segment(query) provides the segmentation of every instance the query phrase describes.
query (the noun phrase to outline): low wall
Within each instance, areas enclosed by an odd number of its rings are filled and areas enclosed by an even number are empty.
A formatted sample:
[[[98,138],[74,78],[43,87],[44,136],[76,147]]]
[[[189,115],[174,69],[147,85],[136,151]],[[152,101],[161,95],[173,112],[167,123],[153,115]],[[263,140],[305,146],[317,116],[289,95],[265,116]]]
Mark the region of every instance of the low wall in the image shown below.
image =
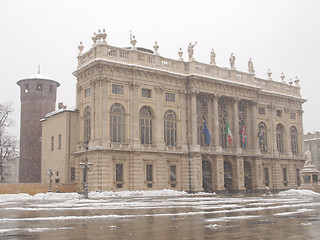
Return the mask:
[[[49,184],[33,183],[0,183],[0,194],[8,194],[27,193],[33,195],[39,193],[45,193],[49,191]],[[56,192],[56,191],[64,193],[65,192],[76,192],[76,184],[52,184],[52,192]]]

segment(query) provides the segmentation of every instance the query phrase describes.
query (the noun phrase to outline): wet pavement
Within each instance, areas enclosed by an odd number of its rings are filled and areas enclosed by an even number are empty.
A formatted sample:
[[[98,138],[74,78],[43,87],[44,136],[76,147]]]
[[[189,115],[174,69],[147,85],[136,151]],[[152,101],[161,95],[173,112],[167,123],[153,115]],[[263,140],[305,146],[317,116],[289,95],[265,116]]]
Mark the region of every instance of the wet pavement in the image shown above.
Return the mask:
[[[100,239],[197,239],[320,239],[320,195],[309,191],[288,190],[279,194],[241,195],[229,195],[189,194],[170,191],[110,193],[90,193],[90,199],[86,200],[77,194],[40,194],[33,196],[25,195],[0,195],[0,239]]]

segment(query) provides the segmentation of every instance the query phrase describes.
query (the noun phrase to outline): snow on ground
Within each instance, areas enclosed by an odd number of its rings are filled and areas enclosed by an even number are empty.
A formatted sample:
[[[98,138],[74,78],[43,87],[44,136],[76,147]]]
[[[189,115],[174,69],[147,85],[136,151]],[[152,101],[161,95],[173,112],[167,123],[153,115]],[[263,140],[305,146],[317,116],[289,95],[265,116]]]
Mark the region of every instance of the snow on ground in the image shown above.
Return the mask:
[[[300,189],[291,189],[289,190],[283,191],[278,193],[278,195],[285,196],[320,196],[320,194],[310,190]]]

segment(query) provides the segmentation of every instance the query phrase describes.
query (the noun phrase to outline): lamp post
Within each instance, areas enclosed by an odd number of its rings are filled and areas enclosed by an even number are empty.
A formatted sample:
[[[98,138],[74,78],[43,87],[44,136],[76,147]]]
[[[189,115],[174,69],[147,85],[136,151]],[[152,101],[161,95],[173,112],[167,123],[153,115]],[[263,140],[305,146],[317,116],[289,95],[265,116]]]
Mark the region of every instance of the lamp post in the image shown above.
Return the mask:
[[[51,168],[48,170],[49,180],[50,178],[49,191],[47,192],[52,192],[51,186],[52,184],[52,177],[54,173]]]
[[[81,162],[79,163],[82,168],[83,172],[84,189],[85,191],[84,195],[85,199],[88,199],[88,183],[87,176],[88,170],[91,170],[92,168],[93,163],[89,162],[87,157],[88,145],[86,142],[85,149],[85,162]]]

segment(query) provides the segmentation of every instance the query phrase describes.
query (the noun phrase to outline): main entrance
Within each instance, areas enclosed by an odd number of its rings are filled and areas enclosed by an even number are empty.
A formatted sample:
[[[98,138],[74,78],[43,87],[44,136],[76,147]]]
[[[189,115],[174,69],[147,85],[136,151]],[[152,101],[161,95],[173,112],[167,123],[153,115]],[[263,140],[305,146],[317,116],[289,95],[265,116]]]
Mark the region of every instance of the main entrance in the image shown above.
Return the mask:
[[[212,192],[212,170],[210,162],[206,160],[203,160],[202,163],[202,168],[203,184],[203,188],[205,192]]]
[[[232,182],[232,166],[230,162],[228,161],[224,161],[224,186],[227,192],[231,192],[233,191]]]

